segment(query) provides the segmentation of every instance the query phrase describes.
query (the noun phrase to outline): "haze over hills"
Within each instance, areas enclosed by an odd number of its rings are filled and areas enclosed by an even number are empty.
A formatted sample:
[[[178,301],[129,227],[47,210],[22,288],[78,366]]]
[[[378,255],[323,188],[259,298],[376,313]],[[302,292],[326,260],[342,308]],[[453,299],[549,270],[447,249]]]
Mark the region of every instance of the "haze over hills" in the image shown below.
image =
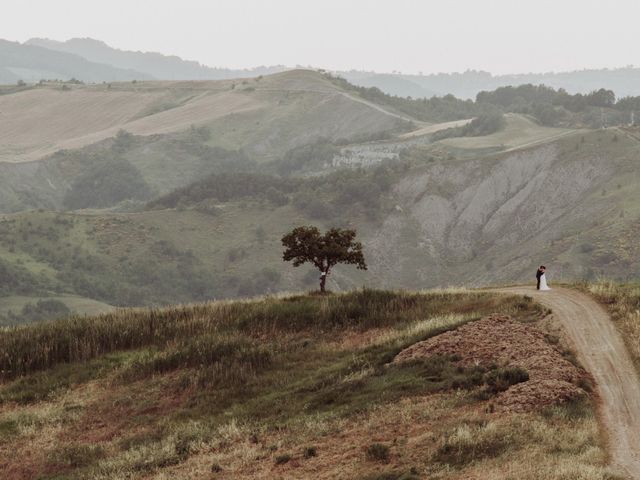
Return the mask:
[[[76,38],[61,42],[53,40],[36,38],[28,40],[25,44],[38,46],[52,50],[74,54],[96,63],[112,65],[118,68],[136,70],[156,80],[211,80],[250,77],[274,73],[285,70],[284,66],[262,67],[241,70],[237,69],[213,68],[194,61],[184,60],[176,56],[169,56],[153,52],[143,52],[125,51],[113,48],[101,41],[88,38]]]
[[[116,49],[99,40],[88,38],[74,38],[63,42],[49,39],[33,38],[22,44],[7,42],[13,45],[2,44],[2,50],[12,50],[0,56],[0,83],[14,83],[20,79],[31,82],[52,78],[68,79],[73,77],[88,82],[107,82],[131,79],[182,80],[208,80],[252,77],[274,73],[294,68],[293,66],[275,66],[234,69],[207,66],[200,63],[158,53],[130,51]],[[362,71],[342,71],[334,72],[355,84],[367,87],[376,87],[387,93],[403,97],[424,98],[452,94],[460,98],[473,98],[482,90],[493,90],[506,85],[542,84],[558,89],[562,88],[571,93],[588,93],[603,87],[613,90],[618,97],[640,95],[640,68],[626,66],[615,69],[594,69],[577,71],[507,75],[495,75],[482,71],[469,71],[462,73],[417,74],[381,73]],[[92,65],[93,72],[89,71],[88,64],[83,68],[68,66],[74,62],[71,57],[55,55],[44,55],[45,51],[39,50],[39,56],[34,56],[34,50],[28,50],[26,46],[43,48],[50,51],[72,55],[103,66]],[[23,59],[16,63],[15,54],[21,47],[25,47],[21,58],[32,58],[28,67],[20,66]]]
[[[339,74],[352,83],[368,87],[376,87],[390,94],[403,97],[410,96],[415,98],[447,95],[452,94],[460,98],[473,98],[481,91],[488,91],[505,86],[514,86],[526,84],[545,85],[558,89],[562,88],[572,94],[579,93],[585,94],[604,87],[614,91],[618,97],[633,96],[640,95],[640,67],[623,67],[616,69],[598,69],[553,73],[539,73],[504,75],[495,75],[482,71],[469,71],[462,73],[443,73],[426,75],[396,74],[381,74],[373,72],[347,71]]]
[[[0,84],[14,84],[20,80],[32,83],[36,83],[43,79],[57,79],[68,80],[73,78],[87,82],[100,83],[104,81],[130,81],[136,79],[142,80],[152,78],[151,76],[140,72],[92,62],[82,57],[62,52],[58,52],[33,45],[21,44],[0,39]]]

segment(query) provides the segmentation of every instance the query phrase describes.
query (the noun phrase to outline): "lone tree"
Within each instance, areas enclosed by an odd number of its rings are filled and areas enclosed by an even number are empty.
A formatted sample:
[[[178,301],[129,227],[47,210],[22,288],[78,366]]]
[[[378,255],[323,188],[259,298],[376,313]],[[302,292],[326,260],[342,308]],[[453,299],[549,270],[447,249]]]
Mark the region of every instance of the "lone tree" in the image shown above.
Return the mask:
[[[285,248],[283,256],[283,261],[293,261],[293,266],[297,267],[307,262],[311,263],[321,272],[320,281],[320,291],[325,292],[326,279],[332,267],[339,263],[356,265],[358,269],[366,270],[367,266],[365,262],[361,243],[354,241],[356,234],[356,230],[345,230],[334,228],[327,231],[323,236],[315,226],[300,226],[282,238],[282,243]]]

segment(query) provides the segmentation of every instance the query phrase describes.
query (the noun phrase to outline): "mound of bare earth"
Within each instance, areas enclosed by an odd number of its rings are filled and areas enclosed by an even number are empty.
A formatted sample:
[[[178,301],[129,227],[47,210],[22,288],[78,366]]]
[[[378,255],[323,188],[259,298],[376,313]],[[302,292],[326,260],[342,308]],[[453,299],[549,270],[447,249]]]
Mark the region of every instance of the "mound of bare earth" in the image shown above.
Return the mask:
[[[469,323],[457,329],[415,344],[405,349],[396,356],[394,363],[402,362],[439,355],[449,355],[459,357],[459,365],[470,366],[478,365],[483,366],[496,365],[500,367],[520,367],[528,372],[530,380],[512,386],[497,396],[495,403],[499,408],[514,411],[526,411],[572,400],[586,393],[579,385],[588,382],[588,373],[567,360],[560,349],[548,341],[546,334],[536,327],[518,322],[508,316],[492,315],[478,321]]]

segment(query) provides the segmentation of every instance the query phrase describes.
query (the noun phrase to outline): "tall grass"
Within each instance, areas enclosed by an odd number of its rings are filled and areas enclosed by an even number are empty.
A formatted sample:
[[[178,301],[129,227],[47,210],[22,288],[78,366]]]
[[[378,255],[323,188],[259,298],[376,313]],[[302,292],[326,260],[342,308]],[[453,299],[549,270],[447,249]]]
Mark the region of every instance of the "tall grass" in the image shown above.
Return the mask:
[[[205,335],[232,333],[241,333],[257,338],[276,337],[288,332],[312,331],[317,333],[332,332],[343,329],[361,329],[396,326],[423,319],[445,312],[450,314],[489,313],[493,307],[504,302],[486,293],[466,292],[403,293],[384,291],[361,290],[341,295],[323,296],[295,296],[283,299],[268,298],[260,300],[237,302],[220,302],[143,310],[137,309],[123,310],[94,317],[76,317],[10,329],[0,332],[0,380],[5,380],[52,367],[62,363],[86,361],[111,352],[129,350],[153,346],[163,348],[170,344]]]
[[[137,359],[119,375],[121,379],[128,381],[139,379],[154,374],[160,374],[184,368],[193,368],[198,370],[196,380],[199,386],[207,386],[222,384],[226,386],[240,384],[253,375],[271,365],[273,352],[268,346],[245,338],[207,335],[193,339],[184,339],[177,346],[157,354],[153,354]]]
[[[636,366],[640,370],[640,285],[636,284],[623,285],[608,281],[597,282],[599,283],[587,284],[583,286],[601,302],[606,306],[618,328],[622,331],[624,340]]]

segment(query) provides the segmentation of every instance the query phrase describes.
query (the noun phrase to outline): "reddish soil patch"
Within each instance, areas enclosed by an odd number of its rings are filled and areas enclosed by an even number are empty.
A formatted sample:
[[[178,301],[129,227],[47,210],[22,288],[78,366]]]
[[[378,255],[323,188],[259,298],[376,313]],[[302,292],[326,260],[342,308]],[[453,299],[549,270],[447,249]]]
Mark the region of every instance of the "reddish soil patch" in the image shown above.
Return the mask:
[[[377,342],[382,335],[391,331],[391,328],[374,328],[366,331],[353,330],[349,330],[341,334],[340,337],[335,339],[335,341],[329,341],[327,344],[338,350],[355,350],[365,348]]]
[[[499,407],[513,411],[526,411],[571,400],[585,394],[584,390],[577,386],[581,380],[588,378],[588,374],[566,359],[558,348],[549,342],[544,332],[535,327],[517,322],[508,316],[492,315],[478,321],[469,323],[457,329],[415,344],[400,352],[393,361],[400,362],[437,355],[454,355],[460,357],[459,363],[466,366],[495,364],[501,367],[521,367],[529,373],[530,380],[513,386],[498,395],[495,402]]]
[[[130,433],[134,434],[156,424],[157,420],[176,411],[187,401],[192,394],[189,390],[176,391],[171,384],[173,376],[168,374],[162,381],[144,381],[124,386],[113,386],[105,391],[87,406],[85,414],[70,428],[60,434],[61,438],[74,440],[80,443],[93,443],[108,442]]]

